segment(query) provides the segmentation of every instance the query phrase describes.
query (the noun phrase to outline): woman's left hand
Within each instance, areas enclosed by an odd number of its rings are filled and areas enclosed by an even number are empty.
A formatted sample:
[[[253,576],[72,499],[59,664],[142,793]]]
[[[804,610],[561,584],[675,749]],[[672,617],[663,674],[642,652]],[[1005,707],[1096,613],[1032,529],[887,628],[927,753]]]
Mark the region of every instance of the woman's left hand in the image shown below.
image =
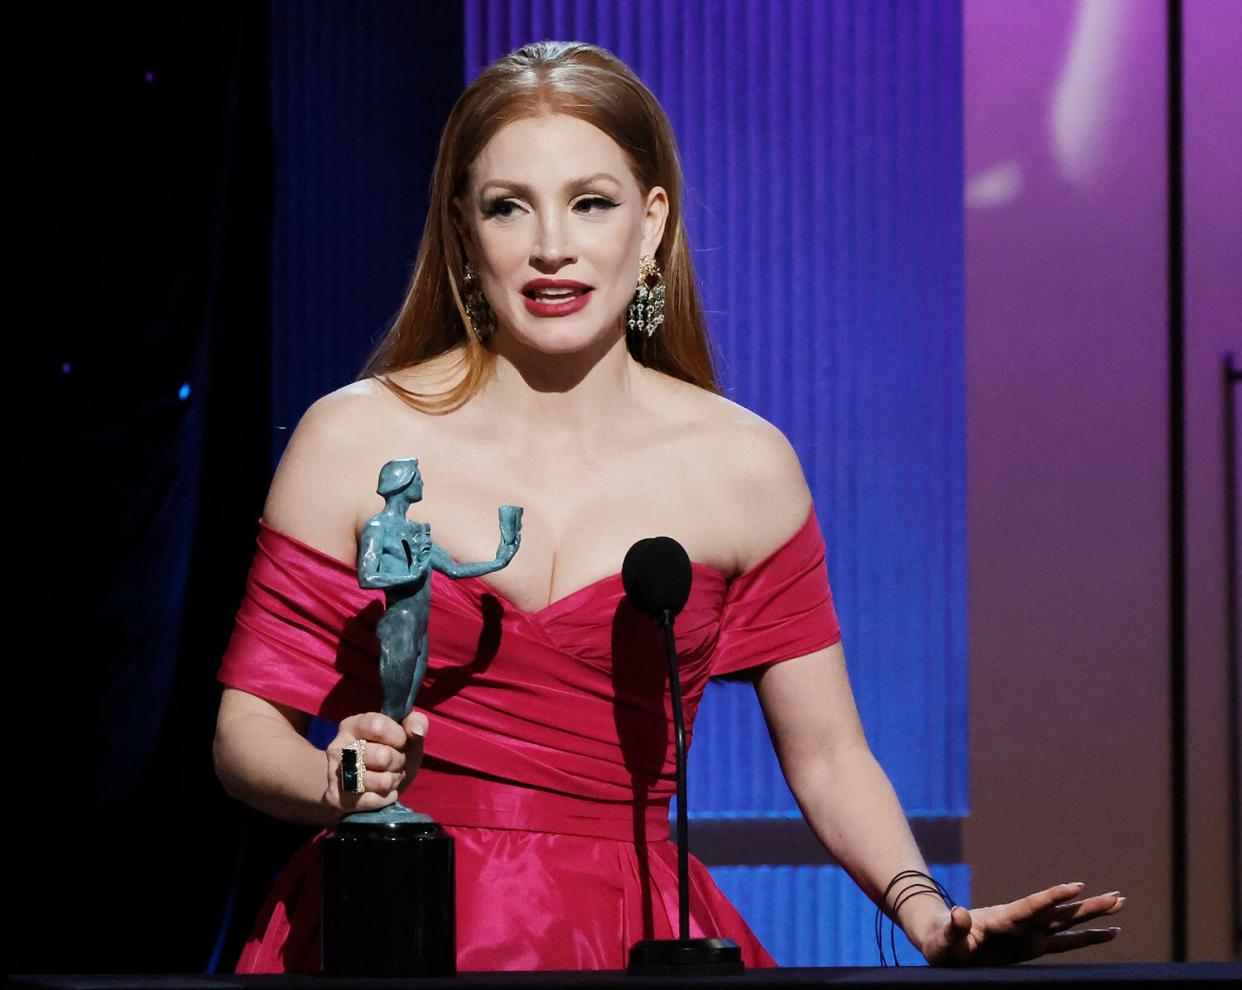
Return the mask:
[[[941,919],[923,942],[922,951],[929,964],[951,966],[974,965],[992,966],[1021,962],[1049,953],[1063,952],[1111,940],[1120,932],[1119,928],[1068,930],[1073,925],[1095,918],[1120,912],[1126,900],[1116,892],[1075,900],[1083,891],[1083,883],[1056,885],[1006,904],[969,909],[956,905],[947,919]]]

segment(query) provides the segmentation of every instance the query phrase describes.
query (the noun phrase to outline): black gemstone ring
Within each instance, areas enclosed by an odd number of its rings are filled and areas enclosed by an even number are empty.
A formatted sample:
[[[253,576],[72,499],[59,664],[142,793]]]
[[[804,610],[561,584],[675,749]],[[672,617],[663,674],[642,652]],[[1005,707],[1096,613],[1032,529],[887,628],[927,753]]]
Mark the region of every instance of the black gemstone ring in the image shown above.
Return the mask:
[[[342,751],[340,768],[341,772],[341,786],[343,792],[356,792],[358,783],[357,752],[351,747],[347,747]]]
[[[341,755],[341,763],[342,791],[361,794],[365,792],[365,740],[357,740],[351,746],[344,749]]]

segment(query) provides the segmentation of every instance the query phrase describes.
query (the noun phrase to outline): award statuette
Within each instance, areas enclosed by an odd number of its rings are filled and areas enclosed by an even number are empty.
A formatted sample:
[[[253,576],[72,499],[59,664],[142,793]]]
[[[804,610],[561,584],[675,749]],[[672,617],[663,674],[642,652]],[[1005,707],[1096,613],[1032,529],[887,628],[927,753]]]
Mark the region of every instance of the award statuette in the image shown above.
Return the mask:
[[[397,802],[378,810],[345,815],[324,844],[322,959],[325,974],[356,976],[428,976],[454,974],[456,949],[453,840],[428,816]],[[501,541],[494,561],[460,564],[432,541],[429,524],[407,520],[408,507],[422,498],[422,481],[416,458],[390,461],[381,469],[377,491],[385,500],[384,509],[365,523],[359,542],[358,575],[360,586],[385,590],[386,610],[377,625],[383,714],[400,723],[412,710],[426,672],[432,569],[452,578],[480,576],[507,566],[519,547],[522,507],[499,507]],[[360,762],[352,749],[345,752],[342,763],[343,787],[365,778],[365,754]]]

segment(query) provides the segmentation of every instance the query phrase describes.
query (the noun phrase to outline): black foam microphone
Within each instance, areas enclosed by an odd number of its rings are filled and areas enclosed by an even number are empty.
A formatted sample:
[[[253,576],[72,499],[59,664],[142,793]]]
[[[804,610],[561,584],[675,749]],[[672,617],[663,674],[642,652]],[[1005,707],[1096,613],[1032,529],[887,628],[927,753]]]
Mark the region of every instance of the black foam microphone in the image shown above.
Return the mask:
[[[673,622],[688,600],[693,574],[688,553],[675,539],[661,536],[638,541],[626,554],[622,568],[622,582],[629,602],[638,610],[654,617],[664,632],[665,649],[669,672],[676,755],[679,934],[679,939],[644,939],[631,947],[628,971],[634,974],[720,974],[741,972],[743,968],[739,946],[727,938],[689,938],[688,834],[685,729]]]
[[[684,548],[675,540],[669,537],[661,536],[641,540],[633,545],[625,556],[622,567],[623,587],[630,602],[638,609],[657,618],[663,624],[679,614],[688,600],[692,578],[690,559]]]

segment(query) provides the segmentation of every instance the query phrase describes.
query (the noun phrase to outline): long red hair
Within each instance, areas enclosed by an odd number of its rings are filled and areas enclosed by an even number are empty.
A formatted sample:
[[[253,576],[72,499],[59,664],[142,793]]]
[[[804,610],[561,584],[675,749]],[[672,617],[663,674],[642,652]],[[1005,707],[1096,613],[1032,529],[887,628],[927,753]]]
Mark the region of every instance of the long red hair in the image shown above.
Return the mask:
[[[444,392],[423,393],[401,387],[386,377],[384,383],[410,405],[426,412],[447,412],[466,402],[480,388],[494,356],[471,330],[461,296],[466,255],[453,201],[467,190],[469,166],[496,132],[513,120],[559,112],[581,118],[610,136],[623,150],[644,197],[654,186],[663,186],[668,198],[668,218],[656,258],[666,284],[664,322],[652,336],[627,330],[627,348],[639,363],[714,392],[719,392],[705,328],[705,321],[681,212],[682,176],[675,136],[661,105],[631,69],[607,50],[587,43],[544,41],[521,47],[485,68],[455,102],[440,139],[431,188],[431,202],[410,285],[389,330],[367,361],[359,377],[386,375],[462,346],[466,373]]]

